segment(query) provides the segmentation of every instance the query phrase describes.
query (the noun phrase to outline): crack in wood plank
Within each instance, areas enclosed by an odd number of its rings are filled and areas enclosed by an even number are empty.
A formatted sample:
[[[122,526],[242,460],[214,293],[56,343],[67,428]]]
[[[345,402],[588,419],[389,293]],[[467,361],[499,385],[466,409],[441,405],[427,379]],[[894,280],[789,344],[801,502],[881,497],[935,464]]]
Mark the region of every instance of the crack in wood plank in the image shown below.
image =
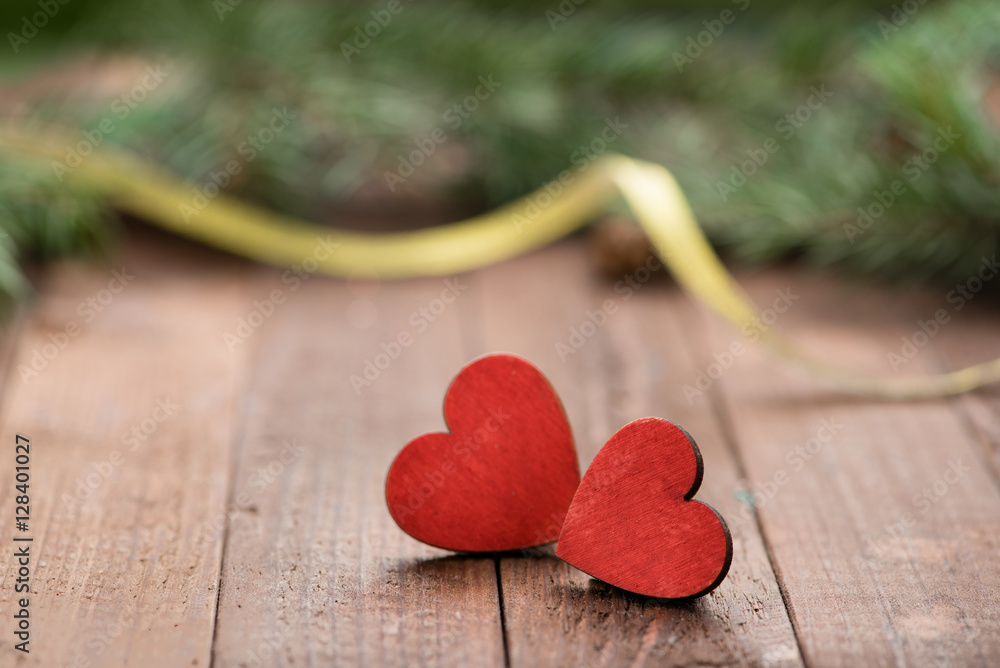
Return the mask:
[[[612,286],[594,284],[579,244],[571,242],[481,271],[484,345],[477,353],[503,349],[530,358],[545,372],[562,397],[572,424],[584,468],[609,435],[628,421],[651,414],[678,421],[694,435],[706,459],[706,479],[698,498],[709,502],[731,519],[740,506],[733,496],[738,476],[715,418],[704,401],[689,407],[674,379],[694,365],[676,346],[688,322],[673,312],[684,297],[652,280],[626,298]],[[734,665],[802,665],[794,636],[756,525],[735,525],[733,570],[714,594],[695,601],[665,602],[634,596],[590,579],[542,550],[500,560],[512,666]],[[584,343],[561,358],[555,344],[564,343],[609,299],[617,307]]]
[[[1000,544],[1000,503],[991,472],[969,467],[979,447],[969,440],[953,400],[900,403],[871,402],[824,392],[797,378],[758,349],[752,349],[729,368],[711,390],[719,393],[732,417],[734,435],[754,484],[762,526],[773,555],[779,579],[787,590],[790,613],[808,662],[817,665],[927,665],[942,662],[984,666],[1000,649],[985,629],[996,628],[997,602],[985,593],[984,583],[997,580],[998,568],[990,557]],[[769,272],[745,283],[760,304],[768,301],[776,289],[792,284],[802,300],[780,322],[813,349],[828,349],[847,365],[872,368],[888,367],[886,356],[917,321],[912,300],[890,300],[884,290],[862,290],[804,273]],[[795,449],[821,436],[823,421],[842,425],[832,438],[815,441],[815,452]],[[723,350],[731,334],[714,322],[713,350]],[[908,371],[934,371],[931,358],[917,357]],[[867,336],[861,337],[846,323],[859,323]]]
[[[378,321],[368,331],[351,326],[346,315],[356,297],[347,283],[314,277],[300,287],[258,330],[261,352],[247,410],[245,446],[236,477],[236,511],[231,518],[221,596],[215,658],[219,665],[233,665],[244,659],[253,640],[277,632],[282,642],[274,650],[275,663],[408,666],[504,665],[495,565],[491,557],[455,555],[417,543],[393,523],[385,506],[383,483],[390,461],[406,442],[422,433],[444,429],[441,406],[450,378],[464,362],[459,323],[464,296],[425,324],[415,325],[421,311],[441,293],[443,281],[436,279],[381,285],[375,299]],[[296,442],[300,453],[269,481],[256,477],[280,458],[281,443]],[[351,375],[363,377],[365,366],[378,356],[379,372],[369,386],[352,387]],[[413,340],[390,359],[382,344],[396,340],[405,331]],[[279,288],[279,274],[267,271],[260,295]]]

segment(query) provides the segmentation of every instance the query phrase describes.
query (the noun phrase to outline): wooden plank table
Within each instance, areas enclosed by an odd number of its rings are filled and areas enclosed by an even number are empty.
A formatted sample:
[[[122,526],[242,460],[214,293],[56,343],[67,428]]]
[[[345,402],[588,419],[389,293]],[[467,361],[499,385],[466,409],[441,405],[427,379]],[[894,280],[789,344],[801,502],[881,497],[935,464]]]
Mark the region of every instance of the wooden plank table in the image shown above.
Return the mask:
[[[1000,660],[1000,396],[990,388],[956,399],[901,403],[872,402],[825,391],[755,345],[730,358],[726,351],[744,338],[693,304],[662,274],[631,288],[596,277],[578,240],[464,276],[391,283],[334,280],[251,265],[153,232],[137,231],[108,267],[61,263],[43,271],[38,296],[4,333],[2,415],[8,452],[0,462],[0,517],[14,518],[13,443],[17,432],[31,438],[31,654],[13,650],[16,564],[7,558],[0,573],[0,666],[784,666],[997,665]],[[396,528],[384,505],[384,475],[395,453],[416,434],[443,429],[441,406],[447,383],[468,359],[498,349],[529,357],[550,378],[567,408],[584,468],[616,428],[635,418],[656,414],[684,425],[701,446],[707,471],[699,496],[727,517],[735,542],[732,570],[717,591],[696,601],[670,602],[635,596],[599,583],[555,558],[551,547],[501,555],[459,556],[419,544]],[[787,304],[774,318],[806,346],[843,364],[895,373],[887,360],[941,307],[949,319],[898,373],[938,371],[1000,355],[999,313],[984,291],[958,312],[941,291],[873,287],[800,270],[777,269],[742,278],[760,305]],[[357,377],[404,332],[412,344]],[[569,339],[588,318],[601,321],[591,337]]]

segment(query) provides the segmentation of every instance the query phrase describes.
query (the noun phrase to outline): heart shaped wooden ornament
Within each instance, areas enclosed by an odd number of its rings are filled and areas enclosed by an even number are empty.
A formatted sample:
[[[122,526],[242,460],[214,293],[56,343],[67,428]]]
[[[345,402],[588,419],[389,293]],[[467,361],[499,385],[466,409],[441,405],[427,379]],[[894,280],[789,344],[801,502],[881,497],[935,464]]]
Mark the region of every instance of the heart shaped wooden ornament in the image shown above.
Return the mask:
[[[386,486],[386,498],[391,515],[402,530],[418,540],[445,549],[471,552],[512,550],[555,542],[581,477],[571,429],[559,398],[541,372],[526,360],[510,354],[493,354],[477,359],[461,370],[446,392],[443,415],[450,432],[424,434],[406,445],[389,468]]]
[[[572,502],[555,553],[565,561],[596,578],[623,589],[646,596],[666,598],[685,598],[705,595],[721,583],[728,572],[732,557],[732,540],[723,518],[711,506],[691,500],[701,484],[703,461],[694,440],[679,426],[660,418],[643,418],[625,425],[602,447],[584,476]]]

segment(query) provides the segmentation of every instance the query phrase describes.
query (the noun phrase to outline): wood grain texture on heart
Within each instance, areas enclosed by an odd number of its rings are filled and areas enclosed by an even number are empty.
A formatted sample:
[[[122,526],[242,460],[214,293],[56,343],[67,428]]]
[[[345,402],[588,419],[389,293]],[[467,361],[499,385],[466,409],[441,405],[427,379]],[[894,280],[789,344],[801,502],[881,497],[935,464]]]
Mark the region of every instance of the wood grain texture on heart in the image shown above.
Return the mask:
[[[732,559],[732,540],[724,520],[711,506],[691,500],[701,483],[704,467],[695,442],[681,427],[661,418],[644,418],[625,425],[601,448],[585,475],[571,504],[555,554],[591,576],[634,593],[663,598],[685,598],[705,595],[721,583],[727,573]]]
[[[426,434],[408,443],[392,463],[387,477],[386,496],[390,512],[401,529],[418,540],[445,549],[469,552],[514,550],[553,542],[558,538],[564,519],[581,477],[571,429],[559,398],[541,372],[524,359],[508,354],[492,354],[475,360],[460,371],[445,395],[444,416],[450,431]]]

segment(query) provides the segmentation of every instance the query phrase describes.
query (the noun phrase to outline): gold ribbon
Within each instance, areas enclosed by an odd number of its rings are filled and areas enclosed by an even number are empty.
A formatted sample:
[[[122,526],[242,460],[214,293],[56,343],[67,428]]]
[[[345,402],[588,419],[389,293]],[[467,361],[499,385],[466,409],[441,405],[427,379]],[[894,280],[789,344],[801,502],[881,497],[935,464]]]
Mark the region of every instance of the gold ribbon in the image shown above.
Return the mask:
[[[807,352],[773,328],[760,327],[757,308],[724,267],[707,240],[673,176],[661,166],[613,154],[601,157],[579,172],[555,196],[546,188],[488,213],[461,222],[411,232],[364,234],[311,225],[219,195],[199,209],[182,181],[154,165],[110,150],[96,149],[65,176],[109,199],[115,207],[181,235],[264,263],[288,267],[313,257],[320,273],[336,276],[368,271],[385,278],[445,275],[474,269],[516,256],[561,238],[605,212],[622,195],[667,267],[686,291],[742,331],[753,331],[767,347],[831,382],[841,390],[872,397],[898,399],[944,396],[966,392],[1000,379],[1000,358],[945,374],[892,378],[846,371]],[[59,162],[69,141],[54,141],[54,130],[40,132],[23,128],[0,132],[0,152]],[[336,252],[316,254],[319,245],[336,248]]]

